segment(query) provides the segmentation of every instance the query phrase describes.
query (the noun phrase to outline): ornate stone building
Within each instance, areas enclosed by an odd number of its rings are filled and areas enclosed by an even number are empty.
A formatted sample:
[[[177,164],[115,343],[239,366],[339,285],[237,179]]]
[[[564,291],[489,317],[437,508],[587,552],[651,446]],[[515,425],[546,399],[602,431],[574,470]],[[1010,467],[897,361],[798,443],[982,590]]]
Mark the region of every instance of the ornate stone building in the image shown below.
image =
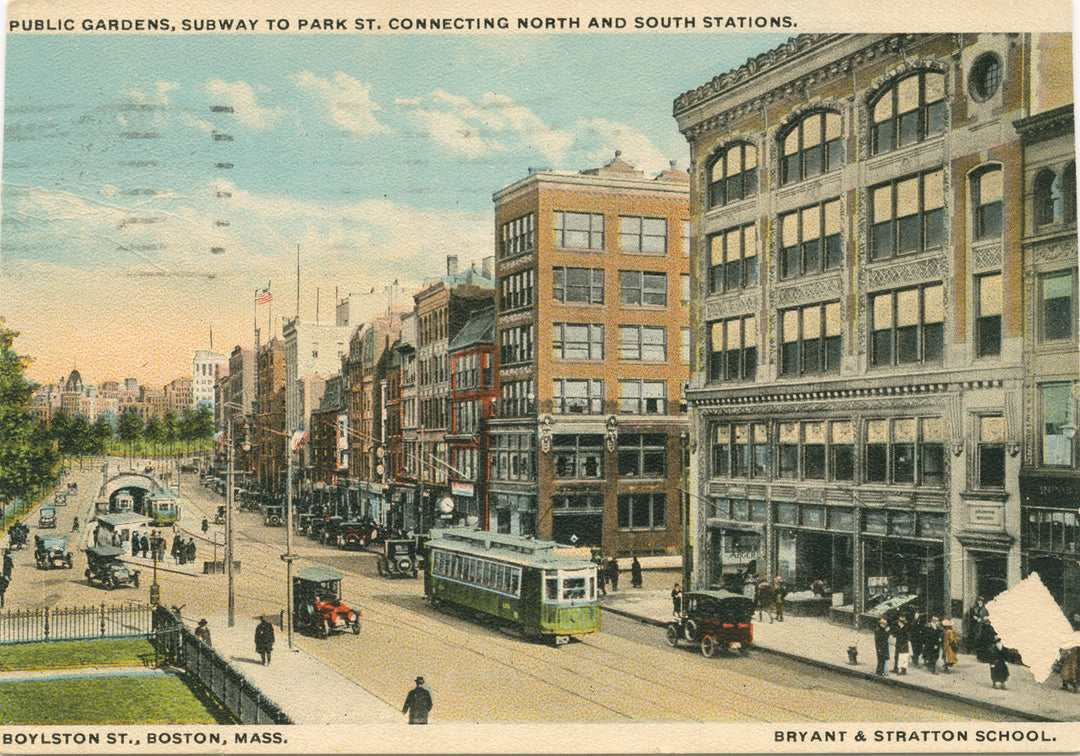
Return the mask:
[[[1071,69],[1060,55],[1060,39],[1024,34],[881,34],[873,35],[802,35],[675,99],[674,116],[690,144],[694,345],[690,387],[693,578],[698,585],[720,585],[728,575],[749,571],[784,575],[800,590],[821,579],[838,594],[834,616],[851,622],[893,597],[918,595],[931,612],[958,617],[979,593],[988,598],[1022,578],[1020,476],[1025,430],[1025,183],[1024,150],[1016,122],[1029,116],[1038,91],[1060,90],[1071,105]],[[1075,299],[1075,273],[1067,284]]]

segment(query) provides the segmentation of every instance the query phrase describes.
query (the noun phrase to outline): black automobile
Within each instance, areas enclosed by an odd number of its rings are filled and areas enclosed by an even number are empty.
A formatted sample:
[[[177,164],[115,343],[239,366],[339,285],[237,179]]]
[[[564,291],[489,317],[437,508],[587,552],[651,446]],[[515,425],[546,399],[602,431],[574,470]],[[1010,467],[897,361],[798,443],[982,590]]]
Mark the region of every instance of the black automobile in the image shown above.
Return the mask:
[[[72,554],[68,547],[68,536],[52,534],[48,535],[35,535],[35,563],[38,569],[47,569],[58,567],[72,568]]]
[[[418,574],[419,562],[417,551],[417,542],[413,539],[388,539],[383,542],[383,554],[378,558],[378,574],[392,577],[410,576],[416,578]]]
[[[686,591],[682,593],[681,611],[676,621],[666,625],[666,641],[674,648],[682,638],[694,645],[699,645],[704,656],[713,657],[722,650],[737,649],[744,655],[753,644],[753,626],[754,600],[743,595],[722,590],[718,591]]]
[[[124,552],[123,548],[108,546],[98,546],[85,550],[88,564],[85,575],[91,585],[98,584],[102,587],[112,589],[124,586],[139,587],[139,571],[132,569],[119,558]]]
[[[266,504],[264,508],[264,525],[277,527],[283,525],[285,519],[284,510],[284,506],[277,504]]]
[[[302,569],[293,578],[293,624],[297,631],[311,633],[323,639],[336,632],[351,632],[357,635],[360,631],[360,613],[342,602],[341,584],[344,574],[328,567],[310,567]]]

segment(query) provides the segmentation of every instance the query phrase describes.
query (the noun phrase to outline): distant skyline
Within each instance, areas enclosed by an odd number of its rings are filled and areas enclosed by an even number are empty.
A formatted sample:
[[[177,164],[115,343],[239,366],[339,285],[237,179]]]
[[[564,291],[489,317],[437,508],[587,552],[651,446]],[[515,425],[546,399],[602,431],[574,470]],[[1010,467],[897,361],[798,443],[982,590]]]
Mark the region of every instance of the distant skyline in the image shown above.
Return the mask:
[[[331,320],[333,293],[370,292],[371,312],[388,307],[386,286],[396,279],[395,302],[406,301],[426,278],[445,272],[445,255],[456,254],[463,268],[494,253],[492,193],[539,167],[579,171],[609,162],[616,152],[651,176],[672,161],[687,169],[690,152],[671,115],[674,98],[788,39],[788,34],[696,34],[390,35],[9,35],[7,45],[0,312],[21,335],[16,348],[35,358],[28,375],[46,383],[82,364],[90,374],[135,377],[151,386],[169,381],[188,366],[195,350],[208,348],[212,327],[215,352],[253,346],[254,291],[270,284],[274,302],[257,308],[263,339],[296,309],[296,253],[300,247],[302,319]]]

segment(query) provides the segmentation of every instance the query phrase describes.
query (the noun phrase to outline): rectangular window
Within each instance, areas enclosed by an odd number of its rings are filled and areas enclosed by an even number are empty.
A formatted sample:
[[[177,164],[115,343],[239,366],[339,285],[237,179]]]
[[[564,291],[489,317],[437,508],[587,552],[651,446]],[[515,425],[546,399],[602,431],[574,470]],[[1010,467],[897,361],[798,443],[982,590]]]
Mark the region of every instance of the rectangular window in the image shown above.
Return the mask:
[[[778,443],[779,478],[797,479],[799,475],[799,450],[800,440],[799,436],[800,428],[799,423],[793,422],[781,422],[779,426]]]
[[[620,478],[663,478],[666,474],[666,436],[662,434],[647,433],[643,434],[631,433],[620,433],[618,437],[618,474]]]
[[[854,477],[854,441],[853,426],[851,421],[831,421],[829,425],[830,460],[831,470],[830,479],[838,481],[852,481]]]
[[[841,235],[841,220],[839,199],[827,202],[780,216],[781,249],[780,254],[781,278],[792,278],[815,274],[840,267],[843,262]]]
[[[620,249],[624,252],[638,252],[662,255],[667,253],[667,219],[659,218],[620,217]]]
[[[977,418],[978,426],[978,484],[980,488],[1004,488],[1005,478],[1005,442],[1006,438],[1004,418],[1000,416],[982,416]]]
[[[940,362],[943,354],[944,336],[944,308],[942,284],[930,284],[919,287],[870,295],[872,329],[870,346],[872,364],[876,366],[886,366],[899,364]]]
[[[710,256],[710,293],[717,293],[753,287],[758,284],[759,274],[758,244],[755,225],[751,223],[709,236]]]
[[[620,412],[630,414],[664,414],[666,410],[666,382],[660,381],[620,380]]]
[[[974,240],[981,240],[1001,237],[1003,228],[1003,195],[1002,172],[1000,168],[993,168],[981,172],[972,178],[972,205],[974,209]]]
[[[556,434],[551,437],[554,456],[554,477],[562,479],[598,479],[603,477],[604,442],[602,434]]]
[[[604,304],[604,269],[554,267],[553,272],[553,298],[558,302],[575,303]]]
[[[689,220],[681,221],[682,231],[682,248],[683,256],[688,258],[690,256],[692,243],[691,224]]]
[[[944,172],[939,170],[902,179],[870,189],[870,236],[872,260],[881,260],[934,248],[944,243]]]
[[[997,273],[976,277],[977,306],[976,321],[976,357],[994,357],[1000,355],[1002,343],[1003,289],[1002,275]]]
[[[1074,462],[1076,428],[1073,392],[1074,384],[1070,382],[1043,383],[1040,387],[1043,425],[1042,440],[1042,464],[1046,466],[1072,466]]]
[[[529,269],[509,275],[501,280],[500,299],[501,308],[505,311],[531,306],[534,302],[535,276],[533,269]]]
[[[598,379],[553,379],[553,413],[560,414],[601,414],[603,410],[603,381]]]
[[[1043,276],[1041,280],[1040,298],[1041,337],[1044,341],[1071,339],[1074,333],[1075,323],[1075,294],[1074,273],[1070,271]]]
[[[945,474],[945,436],[944,421],[940,418],[912,418],[905,418],[868,420],[866,424],[866,482],[887,483],[909,486],[943,486]]]
[[[624,360],[643,361],[666,361],[666,329],[662,327],[638,326],[620,326],[620,358]]]
[[[604,250],[604,216],[599,214],[554,211],[554,221],[555,245],[562,248],[590,250]]]
[[[866,425],[865,466],[865,481],[882,483],[888,481],[888,420],[867,420]]]
[[[503,224],[500,239],[500,258],[507,258],[535,250],[535,217],[532,212],[524,216],[515,219]]]
[[[526,362],[531,362],[534,358],[534,327],[530,324],[507,328],[500,333],[500,363],[504,365]]]
[[[619,271],[620,289],[620,299],[623,304],[667,307],[667,274],[662,272],[638,271],[624,271]]]
[[[757,352],[757,333],[755,316],[750,315],[709,323],[709,380],[752,380],[756,378]]]
[[[727,424],[716,424],[714,432],[712,450],[712,477],[728,477],[730,473],[730,460],[731,426]]]
[[[572,360],[602,360],[604,356],[604,325],[599,324],[555,323],[553,327],[553,355],[555,359]]]
[[[533,379],[514,381],[500,381],[500,417],[516,417],[527,416],[535,413],[535,391]]]
[[[841,319],[839,301],[785,310],[780,313],[781,332],[780,355],[781,375],[785,376],[835,372],[839,371],[842,348]]]
[[[666,525],[666,494],[620,494],[617,499],[617,524],[620,529],[664,529]]]

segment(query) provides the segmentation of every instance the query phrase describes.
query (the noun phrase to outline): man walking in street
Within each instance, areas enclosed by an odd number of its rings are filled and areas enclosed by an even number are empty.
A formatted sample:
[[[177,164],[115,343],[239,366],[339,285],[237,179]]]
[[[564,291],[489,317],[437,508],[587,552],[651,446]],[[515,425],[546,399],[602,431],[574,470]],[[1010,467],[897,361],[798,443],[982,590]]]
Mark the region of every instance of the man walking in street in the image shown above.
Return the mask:
[[[425,679],[419,675],[415,680],[415,687],[409,691],[402,709],[402,713],[409,713],[409,724],[427,724],[429,711],[433,708],[432,696],[425,686]]]
[[[270,665],[272,651],[275,640],[275,635],[273,627],[264,615],[256,627],[254,639],[256,652],[260,654],[262,665]]]
[[[923,660],[927,670],[937,675],[937,664],[940,652],[943,636],[941,627],[939,623],[939,618],[935,616],[931,620],[924,633],[922,650]]]

